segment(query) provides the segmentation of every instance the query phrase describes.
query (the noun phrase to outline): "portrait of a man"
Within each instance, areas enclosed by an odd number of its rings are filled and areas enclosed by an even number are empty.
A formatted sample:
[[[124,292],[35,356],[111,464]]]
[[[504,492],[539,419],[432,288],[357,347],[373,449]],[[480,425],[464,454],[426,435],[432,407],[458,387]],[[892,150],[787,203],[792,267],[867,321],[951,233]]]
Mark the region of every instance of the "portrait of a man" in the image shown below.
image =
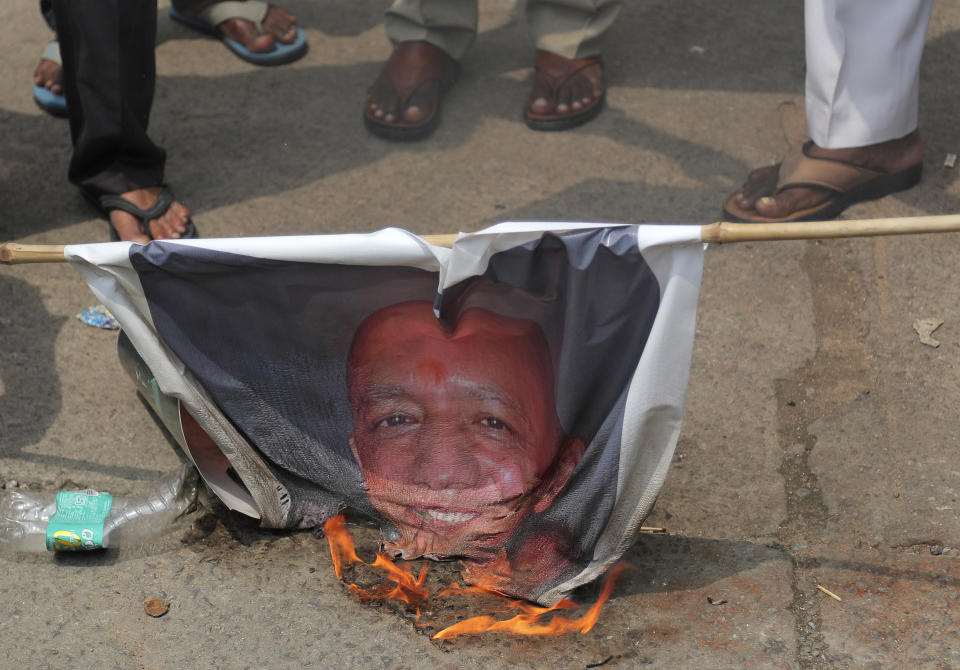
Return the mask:
[[[504,545],[526,516],[546,510],[567,482],[586,447],[581,438],[564,434],[555,407],[553,366],[546,337],[536,321],[500,315],[476,306],[463,311],[450,331],[437,319],[429,302],[414,301],[385,307],[366,318],[357,330],[349,353],[347,380],[354,425],[349,445],[360,467],[368,495],[374,507],[400,531],[400,538],[384,547],[394,558],[461,558],[467,567],[504,562]]]

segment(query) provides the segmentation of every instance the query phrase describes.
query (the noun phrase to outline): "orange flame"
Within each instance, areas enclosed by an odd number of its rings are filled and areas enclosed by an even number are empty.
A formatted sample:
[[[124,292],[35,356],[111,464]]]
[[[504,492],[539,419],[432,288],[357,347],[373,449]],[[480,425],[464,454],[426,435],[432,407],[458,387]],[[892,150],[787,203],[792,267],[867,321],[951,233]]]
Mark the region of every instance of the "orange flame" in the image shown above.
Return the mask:
[[[523,635],[557,636],[570,632],[587,633],[597,622],[603,605],[609,597],[616,581],[622,571],[628,566],[621,562],[611,569],[597,602],[581,617],[573,619],[557,615],[546,621],[540,621],[543,616],[554,611],[576,607],[572,601],[564,599],[551,607],[539,607],[523,601],[512,601],[509,605],[523,612],[508,620],[497,620],[490,616],[480,616],[467,619],[442,630],[433,636],[433,639],[447,639],[464,634],[473,634],[491,631],[500,631]]]
[[[395,600],[403,602],[417,609],[418,618],[420,605],[430,597],[429,591],[423,587],[427,572],[427,565],[426,560],[421,568],[420,573],[416,578],[409,572],[394,563],[382,554],[378,553],[372,567],[379,568],[385,572],[388,579],[397,585],[391,589],[390,585],[379,585],[365,589],[351,583],[349,587],[350,591],[356,593],[361,600],[365,601],[374,599]]]
[[[542,607],[522,600],[506,601],[507,611],[516,610],[522,612],[509,619],[499,620],[489,615],[473,617],[448,627],[435,634],[432,639],[448,639],[465,634],[475,634],[490,631],[508,632],[521,635],[558,636],[569,632],[587,633],[596,624],[603,606],[608,599],[619,575],[628,565],[620,562],[611,569],[596,603],[582,617],[571,619],[557,614],[544,621],[547,614],[578,607],[574,602],[564,599],[551,607]],[[418,626],[422,608],[432,596],[425,585],[428,564],[425,560],[417,577],[379,552],[373,564],[367,564],[357,556],[353,542],[342,514],[327,520],[323,526],[330,545],[335,574],[341,579],[344,565],[365,564],[381,570],[393,585],[382,584],[367,588],[360,587],[351,582],[348,589],[357,595],[361,601],[378,600],[400,601],[415,609]],[[459,594],[478,594],[503,596],[492,589],[479,585],[463,587],[455,583],[437,592],[435,598]]]
[[[427,574],[427,564],[425,560],[418,576],[414,577],[411,573],[396,564],[378,551],[372,567],[382,570],[390,581],[394,583],[394,587],[383,584],[364,589],[352,583],[349,586],[350,591],[356,593],[362,601],[377,600],[397,600],[415,608],[418,622],[420,615],[420,607],[430,596],[429,591],[423,587]],[[338,515],[328,520],[324,525],[324,530],[331,548],[331,555],[336,577],[342,578],[344,565],[365,564],[363,560],[357,556],[352,538],[346,526],[344,515]]]
[[[355,547],[350,534],[346,527],[344,515],[338,515],[329,519],[324,525],[324,530],[330,546],[332,559],[336,576],[342,579],[342,570],[344,563],[350,565],[364,562],[356,554]]]

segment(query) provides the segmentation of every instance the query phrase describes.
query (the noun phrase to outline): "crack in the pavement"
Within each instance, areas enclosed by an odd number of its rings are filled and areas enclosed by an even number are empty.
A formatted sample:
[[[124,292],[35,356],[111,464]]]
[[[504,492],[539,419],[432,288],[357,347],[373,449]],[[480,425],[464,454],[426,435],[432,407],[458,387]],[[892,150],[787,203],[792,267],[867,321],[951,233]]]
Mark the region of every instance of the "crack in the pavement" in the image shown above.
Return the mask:
[[[808,242],[801,265],[810,282],[816,342],[816,353],[788,379],[777,380],[775,386],[778,405],[778,439],[784,453],[779,471],[785,483],[786,516],[779,529],[780,541],[787,549],[792,561],[792,610],[797,634],[797,662],[803,670],[833,668],[821,630],[820,599],[811,573],[820,566],[812,556],[812,543],[818,542],[830,515],[816,474],[810,464],[810,456],[817,443],[817,436],[809,432],[810,425],[821,418],[835,413],[871,383],[865,348],[865,328],[860,318],[866,294],[852,259],[849,242]]]

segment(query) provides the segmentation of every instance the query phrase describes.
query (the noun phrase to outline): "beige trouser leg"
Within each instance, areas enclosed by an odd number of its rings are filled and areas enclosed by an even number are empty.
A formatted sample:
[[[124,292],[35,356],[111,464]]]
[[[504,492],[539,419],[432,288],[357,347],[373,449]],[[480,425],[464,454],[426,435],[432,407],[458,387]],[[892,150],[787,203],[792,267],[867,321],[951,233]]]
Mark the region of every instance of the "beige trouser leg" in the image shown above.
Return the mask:
[[[581,58],[600,55],[603,37],[613,23],[622,5],[622,0],[528,0],[526,6],[527,20],[537,48],[552,52],[567,58]]]
[[[384,24],[387,35],[393,44],[409,41],[426,41],[444,50],[455,60],[459,60],[466,54],[476,37],[478,18],[477,0],[396,0],[386,12]]]

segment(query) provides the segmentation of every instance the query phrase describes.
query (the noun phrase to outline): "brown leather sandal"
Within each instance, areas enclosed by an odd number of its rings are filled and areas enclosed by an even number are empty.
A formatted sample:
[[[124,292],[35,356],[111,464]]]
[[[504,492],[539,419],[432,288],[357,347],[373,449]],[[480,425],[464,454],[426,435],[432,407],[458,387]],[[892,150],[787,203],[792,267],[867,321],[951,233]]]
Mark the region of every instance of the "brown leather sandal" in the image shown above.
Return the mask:
[[[571,108],[568,112],[562,113],[556,111],[557,104],[561,102],[561,93],[581,71],[590,66],[599,65],[602,70],[603,64],[600,56],[596,56],[578,59],[570,59],[545,50],[537,50],[535,61],[535,82],[526,104],[524,114],[527,125],[534,130],[549,131],[563,130],[579,126],[594,118],[602,109],[605,98],[605,90],[601,95],[577,110]],[[553,102],[551,113],[539,114],[533,111],[531,107],[534,100],[545,96]]]
[[[857,203],[880,198],[916,185],[921,179],[922,161],[896,172],[884,172],[863,167],[842,160],[809,156],[808,152],[813,143],[809,140],[801,147],[793,149],[780,164],[777,185],[774,195],[793,188],[819,188],[831,192],[829,199],[818,205],[796,211],[785,217],[780,218],[764,217],[755,211],[741,208],[736,201],[739,190],[728,197],[723,208],[724,220],[749,223],[828,220],[836,217],[849,207]]]
[[[364,109],[364,122],[368,130],[377,136],[392,140],[412,140],[424,138],[435,130],[439,122],[443,96],[455,82],[459,72],[459,64],[446,52],[433,44],[423,41],[399,42],[383,67],[379,76],[370,89]],[[371,101],[374,91],[381,92],[387,90],[398,96],[396,108],[388,111],[396,117],[391,122],[376,116]],[[422,118],[412,121],[403,119],[404,111],[413,103],[425,109]]]

